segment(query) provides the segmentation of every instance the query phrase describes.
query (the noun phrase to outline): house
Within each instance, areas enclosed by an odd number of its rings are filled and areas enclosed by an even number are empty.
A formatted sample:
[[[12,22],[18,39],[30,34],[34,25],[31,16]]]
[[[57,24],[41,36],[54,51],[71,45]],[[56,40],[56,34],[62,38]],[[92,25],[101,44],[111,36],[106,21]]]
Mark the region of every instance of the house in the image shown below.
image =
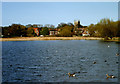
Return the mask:
[[[87,26],[83,26],[81,25],[79,20],[75,20],[74,23],[74,30],[73,30],[75,35],[81,35],[82,37],[82,34],[85,30]]]
[[[58,33],[58,29],[49,29],[49,35],[57,35]]]
[[[89,32],[86,30],[82,33],[82,36],[90,36]]]

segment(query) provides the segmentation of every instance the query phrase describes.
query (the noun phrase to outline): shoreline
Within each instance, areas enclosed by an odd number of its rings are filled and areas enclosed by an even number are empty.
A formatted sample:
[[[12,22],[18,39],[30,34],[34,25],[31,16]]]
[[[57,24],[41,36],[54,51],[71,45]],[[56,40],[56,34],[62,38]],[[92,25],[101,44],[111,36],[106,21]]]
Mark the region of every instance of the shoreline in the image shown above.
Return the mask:
[[[104,38],[96,37],[16,37],[12,38],[0,38],[0,41],[30,41],[43,40],[104,40]],[[117,40],[106,40],[109,41],[119,41]]]

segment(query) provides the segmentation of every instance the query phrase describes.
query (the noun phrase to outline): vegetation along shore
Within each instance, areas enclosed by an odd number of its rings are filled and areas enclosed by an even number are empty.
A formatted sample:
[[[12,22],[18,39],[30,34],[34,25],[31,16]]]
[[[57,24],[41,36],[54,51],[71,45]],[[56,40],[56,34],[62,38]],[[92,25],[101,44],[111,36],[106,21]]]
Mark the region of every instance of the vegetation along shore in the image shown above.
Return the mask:
[[[96,37],[17,37],[13,38],[0,38],[0,41],[28,41],[41,40],[104,40],[104,38]],[[108,41],[119,41],[119,38],[116,37],[111,40],[105,40]]]
[[[105,19],[101,19],[97,24],[92,24],[88,26],[84,26],[80,24],[80,20],[75,20],[74,23],[59,23],[57,27],[53,26],[55,25],[47,24],[43,26],[42,24],[32,24],[34,25],[29,24],[25,26],[20,24],[13,24],[9,26],[1,27],[0,28],[2,28],[2,32],[0,32],[1,39],[0,39],[1,41],[5,41],[22,40],[79,40],[83,39],[90,40],[99,40],[112,41],[116,41],[120,40],[118,37],[120,37],[120,31],[119,24],[120,26],[120,21],[113,21],[109,19],[103,18]]]

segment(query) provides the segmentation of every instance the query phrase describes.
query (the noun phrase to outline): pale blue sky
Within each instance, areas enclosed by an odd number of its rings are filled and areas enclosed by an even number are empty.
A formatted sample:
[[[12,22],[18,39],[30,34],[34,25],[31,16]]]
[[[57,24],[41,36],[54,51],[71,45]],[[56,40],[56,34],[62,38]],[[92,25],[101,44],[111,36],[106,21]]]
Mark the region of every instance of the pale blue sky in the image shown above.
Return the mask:
[[[7,26],[12,24],[14,24],[12,23],[25,25],[30,24],[44,24],[42,25],[48,24],[52,24],[56,26],[60,23],[63,22],[67,23],[70,22],[74,23],[74,20],[80,20],[81,24],[85,26],[87,26],[91,24],[91,23],[95,24],[101,20],[101,19],[106,18],[113,19],[111,20],[117,21],[118,19],[118,3],[116,2],[3,2],[2,5],[2,24],[3,26]]]

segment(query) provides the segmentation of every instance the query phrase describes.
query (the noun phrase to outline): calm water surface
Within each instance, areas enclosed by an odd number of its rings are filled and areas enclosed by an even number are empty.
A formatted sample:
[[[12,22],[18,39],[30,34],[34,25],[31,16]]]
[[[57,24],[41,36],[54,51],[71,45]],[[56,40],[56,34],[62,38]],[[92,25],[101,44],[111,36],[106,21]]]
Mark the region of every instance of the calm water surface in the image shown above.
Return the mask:
[[[2,60],[3,66],[2,68],[3,76],[2,78],[3,82],[117,82],[118,80],[117,78],[113,79],[106,79],[106,73],[114,75],[118,77],[118,56],[115,55],[118,51],[118,44],[114,42],[106,42],[95,40],[52,40],[50,41],[14,41],[4,42],[2,43],[3,47],[2,52]],[[76,72],[76,77],[70,77],[70,79],[67,73],[69,73],[68,72],[72,73]],[[97,62],[94,65],[93,62]]]

